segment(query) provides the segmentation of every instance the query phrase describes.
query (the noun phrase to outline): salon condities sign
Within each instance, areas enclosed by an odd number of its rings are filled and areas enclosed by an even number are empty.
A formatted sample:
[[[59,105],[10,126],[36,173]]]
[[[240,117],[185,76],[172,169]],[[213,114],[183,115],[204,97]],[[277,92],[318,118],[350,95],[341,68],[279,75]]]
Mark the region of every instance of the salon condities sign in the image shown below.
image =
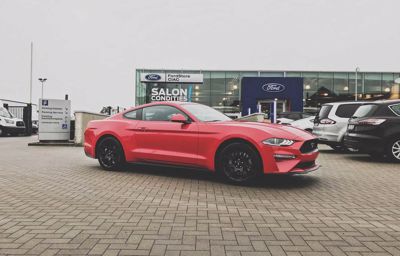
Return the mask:
[[[174,73],[142,73],[140,78],[141,82],[166,83],[203,83],[203,74],[196,74]]]
[[[151,89],[151,101],[188,101],[188,89],[176,88],[156,88],[156,87]]]

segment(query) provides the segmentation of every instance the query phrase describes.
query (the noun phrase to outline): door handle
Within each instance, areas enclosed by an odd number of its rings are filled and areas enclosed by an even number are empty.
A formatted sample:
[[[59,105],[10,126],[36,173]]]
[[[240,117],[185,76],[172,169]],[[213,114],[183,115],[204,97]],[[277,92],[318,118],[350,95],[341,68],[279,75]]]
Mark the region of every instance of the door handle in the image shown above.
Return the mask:
[[[144,132],[148,129],[145,127],[139,127],[138,130]]]

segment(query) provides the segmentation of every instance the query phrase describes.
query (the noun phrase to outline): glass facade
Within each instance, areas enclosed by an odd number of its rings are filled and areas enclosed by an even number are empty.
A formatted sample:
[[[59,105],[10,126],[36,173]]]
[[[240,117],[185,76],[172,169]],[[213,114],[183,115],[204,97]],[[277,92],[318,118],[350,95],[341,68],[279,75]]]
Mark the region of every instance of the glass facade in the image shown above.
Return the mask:
[[[330,72],[276,71],[215,71],[193,70],[166,70],[136,69],[136,106],[150,102],[148,86],[150,88],[150,83],[140,82],[140,73],[168,73],[203,74],[203,84],[168,84],[168,88],[186,88],[190,87],[190,97],[191,101],[200,103],[211,106],[225,113],[240,113],[241,77],[302,77],[304,81],[304,107],[317,107],[323,103],[335,101],[351,100],[355,98],[355,79],[356,75],[355,72]],[[363,100],[371,100],[391,98],[399,99],[399,84],[395,84],[394,80],[400,77],[400,73],[358,72],[357,75],[357,91],[358,99]]]

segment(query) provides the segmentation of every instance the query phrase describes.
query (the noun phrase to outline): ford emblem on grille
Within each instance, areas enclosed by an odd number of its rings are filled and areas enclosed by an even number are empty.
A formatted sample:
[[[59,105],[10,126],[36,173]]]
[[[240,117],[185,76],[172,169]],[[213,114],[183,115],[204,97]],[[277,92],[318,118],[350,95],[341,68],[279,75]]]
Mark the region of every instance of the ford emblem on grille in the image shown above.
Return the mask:
[[[286,87],[285,85],[277,83],[267,83],[262,86],[262,89],[267,92],[281,92],[285,91]]]
[[[157,81],[161,79],[161,76],[157,74],[149,74],[145,76],[145,78],[146,80]]]

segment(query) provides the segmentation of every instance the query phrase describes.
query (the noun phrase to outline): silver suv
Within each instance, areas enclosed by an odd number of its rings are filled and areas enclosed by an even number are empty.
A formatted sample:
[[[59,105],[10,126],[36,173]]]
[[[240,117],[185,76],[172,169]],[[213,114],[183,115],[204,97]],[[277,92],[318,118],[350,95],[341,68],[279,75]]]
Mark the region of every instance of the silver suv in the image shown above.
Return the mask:
[[[319,143],[326,144],[336,150],[340,151],[345,149],[343,142],[343,139],[347,129],[348,122],[358,108],[360,106],[366,102],[356,102],[339,102],[323,104],[320,109],[314,120],[313,134],[319,139]]]

